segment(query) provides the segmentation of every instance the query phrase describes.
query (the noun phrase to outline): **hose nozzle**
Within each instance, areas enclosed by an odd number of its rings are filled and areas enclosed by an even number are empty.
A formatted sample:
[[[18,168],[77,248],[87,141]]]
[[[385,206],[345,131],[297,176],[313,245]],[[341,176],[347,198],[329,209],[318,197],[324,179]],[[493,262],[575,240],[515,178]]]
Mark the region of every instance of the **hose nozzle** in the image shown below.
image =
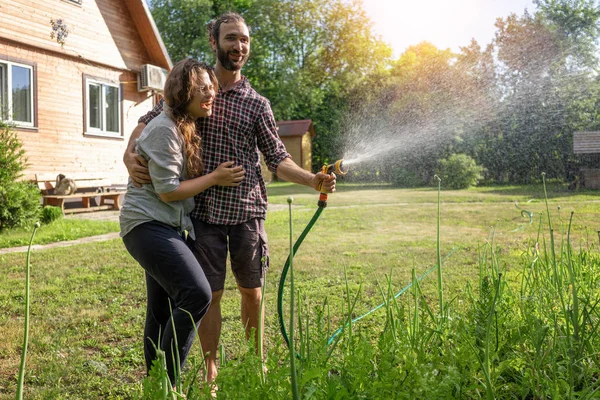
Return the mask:
[[[334,173],[341,176],[348,174],[349,168],[344,165],[343,164],[344,159],[340,159],[335,162],[335,163],[323,166],[322,171],[324,173],[325,173],[329,174]]]
[[[343,158],[334,163],[327,165],[323,165],[321,172],[328,174],[334,173],[338,175],[342,176],[347,174],[348,170],[343,164]],[[319,208],[323,208],[327,206],[327,201],[328,195],[324,190],[322,181],[318,188],[320,194],[318,204]]]

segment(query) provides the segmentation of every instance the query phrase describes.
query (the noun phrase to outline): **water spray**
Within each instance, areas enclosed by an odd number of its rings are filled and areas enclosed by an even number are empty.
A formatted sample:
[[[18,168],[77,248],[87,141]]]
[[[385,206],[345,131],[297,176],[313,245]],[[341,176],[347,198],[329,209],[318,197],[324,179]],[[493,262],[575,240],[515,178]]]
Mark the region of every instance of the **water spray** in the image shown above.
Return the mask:
[[[287,275],[287,273],[293,258],[304,239],[314,224],[320,216],[323,210],[327,205],[328,196],[323,187],[323,182],[321,182],[318,187],[320,193],[318,203],[318,207],[312,218],[295,243],[291,252],[283,268],[279,284],[277,307],[280,330],[287,345],[290,346],[290,341],[287,334],[285,323],[283,316],[283,292]],[[337,175],[343,176],[347,174],[349,170],[347,166],[343,164],[344,159],[341,159],[332,164],[322,166],[321,172],[327,174],[335,173]]]

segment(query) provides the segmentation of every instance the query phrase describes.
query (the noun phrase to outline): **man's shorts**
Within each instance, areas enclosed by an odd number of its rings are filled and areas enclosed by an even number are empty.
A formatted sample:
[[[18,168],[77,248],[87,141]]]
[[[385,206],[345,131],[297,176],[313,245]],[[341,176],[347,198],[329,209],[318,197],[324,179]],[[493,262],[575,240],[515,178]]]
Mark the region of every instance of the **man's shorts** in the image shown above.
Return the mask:
[[[237,225],[213,225],[193,218],[194,230],[196,238],[193,250],[204,272],[213,292],[224,289],[227,256],[229,251],[232,271],[239,286],[243,288],[255,288],[262,287],[265,274],[269,266],[268,240],[264,227],[264,219],[256,218]]]

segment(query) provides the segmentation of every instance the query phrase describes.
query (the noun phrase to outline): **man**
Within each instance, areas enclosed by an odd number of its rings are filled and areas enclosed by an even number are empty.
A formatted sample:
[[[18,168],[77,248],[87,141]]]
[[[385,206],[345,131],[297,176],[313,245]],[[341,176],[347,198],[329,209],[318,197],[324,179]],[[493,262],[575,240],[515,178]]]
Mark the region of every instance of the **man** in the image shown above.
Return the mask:
[[[202,142],[202,157],[206,173],[211,173],[221,162],[233,160],[247,172],[242,184],[236,188],[215,186],[196,196],[196,208],[191,214],[196,235],[195,253],[211,286],[213,301],[198,330],[204,354],[207,354],[207,382],[213,381],[217,377],[216,356],[221,330],[221,312],[220,303],[224,286],[228,245],[232,269],[241,295],[241,317],[249,340],[251,332],[264,324],[263,319],[259,321],[262,284],[268,264],[268,250],[264,224],[267,208],[267,193],[260,169],[259,150],[263,153],[266,164],[279,178],[318,189],[321,184],[326,192],[335,192],[336,176],[320,173],[314,174],[304,170],[292,161],[277,133],[275,120],[269,102],[252,89],[248,81],[240,72],[250,53],[250,34],[244,19],[237,13],[224,13],[209,28],[211,45],[217,56],[215,69],[220,88],[213,106],[213,116],[199,120],[197,126]],[[143,161],[135,152],[135,141],[145,126],[162,109],[162,103],[145,116],[133,132],[124,156],[124,161],[132,178],[139,184],[150,182]]]

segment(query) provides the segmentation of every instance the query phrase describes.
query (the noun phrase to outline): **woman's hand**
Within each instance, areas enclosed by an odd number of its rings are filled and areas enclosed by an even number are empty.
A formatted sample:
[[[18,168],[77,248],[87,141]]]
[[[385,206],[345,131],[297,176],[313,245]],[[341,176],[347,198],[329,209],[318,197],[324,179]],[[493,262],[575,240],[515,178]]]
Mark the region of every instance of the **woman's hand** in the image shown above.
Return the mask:
[[[243,179],[245,174],[245,170],[243,170],[242,166],[234,166],[234,161],[229,161],[221,164],[210,174],[214,174],[215,185],[224,186],[239,186]]]
[[[241,166],[234,167],[234,162],[229,161],[221,164],[211,173],[187,180],[181,181],[179,187],[175,190],[171,192],[159,194],[159,197],[166,202],[181,200],[192,197],[205,190],[215,185],[226,186],[239,186],[244,177],[245,172]]]

